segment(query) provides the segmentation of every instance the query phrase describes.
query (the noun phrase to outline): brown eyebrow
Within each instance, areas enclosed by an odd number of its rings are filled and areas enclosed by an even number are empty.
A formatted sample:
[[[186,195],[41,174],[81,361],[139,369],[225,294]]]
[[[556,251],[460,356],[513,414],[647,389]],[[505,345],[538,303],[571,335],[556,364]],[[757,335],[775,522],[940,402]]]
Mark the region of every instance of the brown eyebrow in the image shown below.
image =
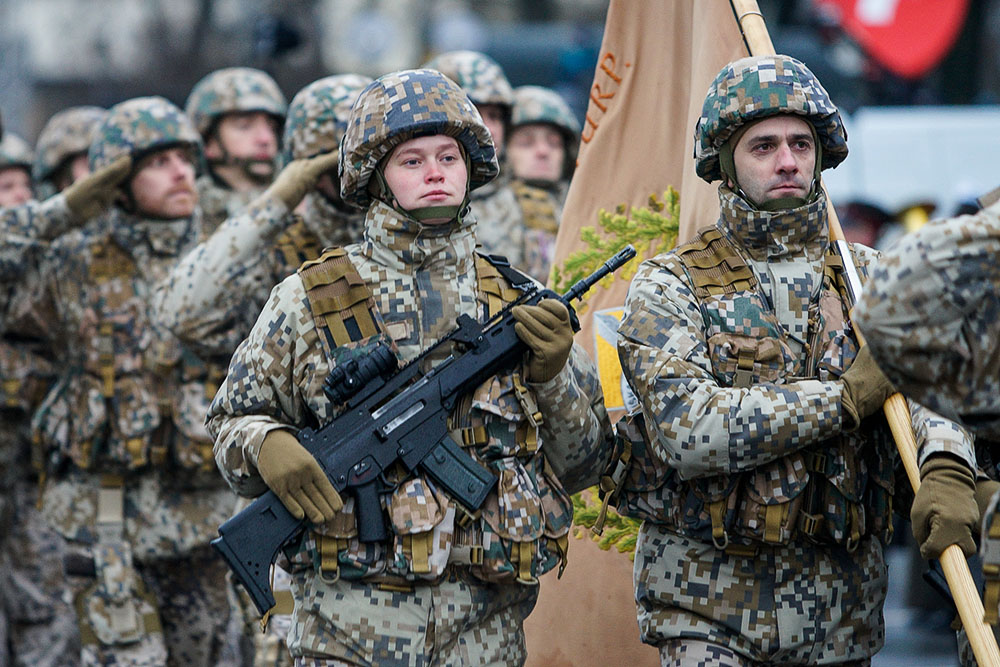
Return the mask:
[[[748,137],[748,143],[769,142],[776,143],[779,139],[779,135],[761,135],[755,136]],[[790,141],[794,141],[807,140],[812,141],[812,133],[804,132],[790,135]]]

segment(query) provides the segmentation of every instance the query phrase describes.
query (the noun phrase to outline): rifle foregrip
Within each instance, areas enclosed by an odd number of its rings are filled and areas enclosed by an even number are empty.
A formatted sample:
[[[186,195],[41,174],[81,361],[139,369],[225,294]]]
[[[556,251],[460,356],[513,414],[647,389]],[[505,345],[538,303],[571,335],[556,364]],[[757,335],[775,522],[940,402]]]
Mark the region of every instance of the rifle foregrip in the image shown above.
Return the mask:
[[[244,587],[262,615],[276,604],[270,585],[270,567],[277,556],[278,551],[299,532],[305,522],[294,517],[285,507],[273,492],[268,491],[243,510],[221,525],[219,529],[220,537],[211,541],[211,545],[220,553],[238,580]]]

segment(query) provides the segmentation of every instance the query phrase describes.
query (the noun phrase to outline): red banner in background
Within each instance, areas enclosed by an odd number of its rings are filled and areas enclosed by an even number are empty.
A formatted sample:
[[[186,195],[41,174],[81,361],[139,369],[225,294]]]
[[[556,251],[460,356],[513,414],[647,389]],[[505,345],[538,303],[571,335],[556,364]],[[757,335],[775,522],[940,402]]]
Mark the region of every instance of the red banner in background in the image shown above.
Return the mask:
[[[951,49],[964,23],[969,4],[969,0],[815,0],[818,6],[829,13],[867,53],[884,67],[902,77],[913,79],[923,76],[940,62]]]

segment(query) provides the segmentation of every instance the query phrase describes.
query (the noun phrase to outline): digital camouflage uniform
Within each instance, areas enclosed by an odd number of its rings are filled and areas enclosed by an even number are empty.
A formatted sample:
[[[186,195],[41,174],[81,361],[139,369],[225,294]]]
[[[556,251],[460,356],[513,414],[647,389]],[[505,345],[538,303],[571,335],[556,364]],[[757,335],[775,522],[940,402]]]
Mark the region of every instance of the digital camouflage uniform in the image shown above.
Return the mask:
[[[659,646],[663,664],[866,664],[884,642],[882,610],[888,584],[883,548],[891,529],[894,447],[881,414],[864,421],[856,432],[846,432],[839,378],[857,352],[829,253],[825,196],[820,191],[800,207],[770,212],[757,209],[724,184],[720,186],[720,221],[686,245],[642,264],[630,288],[619,333],[619,352],[628,381],[641,406],[641,416],[624,423],[645,430],[644,488],[630,497],[626,509],[643,518],[636,549],[634,581],[642,641]],[[709,182],[720,179],[719,148],[745,122],[784,113],[797,113],[815,126],[825,168],[837,165],[847,154],[846,137],[836,108],[806,66],[784,55],[739,60],[723,69],[709,89],[696,131],[697,172]],[[933,453],[948,452],[975,466],[969,436],[959,426],[911,403],[921,462]],[[876,258],[873,250],[854,244],[852,251],[863,275]],[[742,657],[735,663],[725,657],[733,652]]]
[[[573,512],[567,491],[593,482],[586,478],[608,427],[601,396],[592,363],[578,347],[563,370],[546,384],[522,384],[523,370],[498,376],[461,401],[450,419],[454,437],[499,477],[499,486],[485,501],[480,518],[463,523],[455,503],[422,476],[399,474],[394,492],[382,497],[390,518],[392,538],[384,543],[359,543],[351,497],[333,520],[308,532],[285,565],[291,575],[296,609],[288,644],[300,665],[363,664],[520,664],[524,659],[523,620],[535,605],[537,577],[560,563]],[[445,134],[455,137],[469,155],[471,188],[493,179],[497,169],[492,143],[473,106],[453,83],[429,69],[388,74],[366,88],[355,106],[339,158],[343,199],[368,207],[363,239],[302,268],[275,288],[246,341],[238,349],[210,413],[209,430],[216,435],[216,459],[228,482],[242,495],[255,496],[267,489],[257,471],[257,458],[265,435],[275,429],[327,423],[338,411],[321,388],[331,366],[365,353],[380,341],[390,340],[401,362],[410,360],[453,329],[459,313],[481,319],[512,296],[494,269],[475,255],[475,220],[467,216],[429,227],[368,194],[367,184],[380,159],[395,146],[416,135]],[[306,284],[348,261],[372,296],[359,302],[381,333],[339,344],[335,324],[353,312],[315,311]],[[537,428],[527,419],[536,404],[543,420]]]
[[[210,399],[203,365],[169,333],[151,323],[147,310],[153,286],[199,237],[199,216],[177,220],[149,220],[115,207],[97,224],[70,233],[53,242],[42,261],[38,289],[25,289],[15,297],[11,318],[25,331],[40,331],[55,351],[60,376],[34,418],[34,434],[43,449],[48,477],[42,497],[42,514],[65,541],[66,578],[80,624],[83,664],[216,665],[228,612],[224,585],[225,566],[207,546],[220,523],[231,514],[234,498],[214,474],[210,440],[201,423]],[[182,144],[200,150],[200,139],[181,111],[162,98],[136,98],[112,107],[90,150],[89,165],[93,171],[128,153],[136,162],[151,152]]]
[[[553,126],[562,134],[565,153],[562,178],[555,181],[523,180],[514,175],[512,186],[520,208],[524,227],[522,242],[523,269],[529,274],[544,281],[548,278],[555,249],[555,243],[571,176],[575,165],[581,129],[579,122],[563,99],[554,90],[538,86],[522,86],[514,90],[514,102],[511,124],[512,133],[519,126],[533,124],[548,124]]]
[[[524,253],[524,227],[520,204],[511,185],[511,177],[502,161],[499,177],[470,193],[471,214],[481,223],[477,228],[477,240],[484,252],[503,255],[517,268],[527,271]],[[458,84],[475,104],[494,104],[501,107],[509,120],[514,101],[513,89],[499,65],[487,55],[472,51],[454,51],[441,54],[426,62],[423,67],[437,70]],[[498,145],[497,150],[502,159],[504,147]],[[529,274],[533,277],[544,279],[546,277]]]
[[[975,214],[933,221],[901,239],[880,261],[855,311],[856,322],[866,336],[874,356],[881,368],[901,392],[937,411],[960,421],[976,434],[976,455],[981,470],[993,480],[1000,480],[1000,355],[1000,264],[1000,204],[996,203]],[[990,579],[1000,575],[1000,531],[994,528],[995,512],[984,518],[982,551]],[[962,665],[976,664],[963,633],[958,640]]]
[[[8,296],[17,284],[35,277],[29,270],[33,261],[37,260],[46,245],[29,232],[23,239],[26,252],[20,255],[19,267],[4,279],[0,348],[0,464],[0,618],[7,639],[0,644],[0,664],[51,666],[75,664],[79,651],[74,613],[62,598],[63,590],[61,540],[48,527],[37,510],[39,458],[31,446],[29,417],[44,395],[55,374],[54,366],[46,358],[44,343],[35,336],[7,336]],[[0,144],[0,167],[15,166],[31,170],[33,157],[30,145],[8,132]],[[30,202],[26,208],[36,210],[37,202]]]
[[[192,90],[187,100],[185,110],[203,140],[207,142],[219,119],[226,114],[261,111],[277,119],[279,128],[283,125],[287,108],[287,102],[277,83],[264,71],[243,67],[234,67],[215,70],[199,81]],[[213,232],[223,221],[240,213],[268,184],[262,183],[260,188],[244,192],[235,191],[213,172],[214,163],[210,162],[208,171],[198,179],[199,200],[203,215],[203,227],[206,234]],[[223,165],[234,159],[227,155],[220,160]]]
[[[240,215],[225,222],[211,236],[183,258],[157,292],[154,308],[161,323],[207,358],[231,357],[239,343],[248,335],[273,286],[295,271],[303,262],[318,257],[324,247],[345,245],[360,239],[364,215],[360,209],[329,203],[320,192],[306,193],[304,215],[292,214],[280,199],[263,194]],[[292,99],[284,139],[286,161],[307,158],[337,150],[354,102],[371,79],[360,75],[347,74],[325,77],[307,86]],[[247,597],[241,606],[258,665],[280,665],[279,656],[289,656],[283,641],[289,622],[273,612],[265,635],[259,628],[260,615]],[[275,587],[278,591],[285,572],[277,571]],[[245,598],[242,588],[235,593]]]
[[[95,132],[107,115],[107,110],[97,106],[78,106],[65,109],[53,115],[43,128],[36,143],[33,176],[42,197],[50,196],[57,191],[55,180],[60,171],[68,167],[69,163],[77,156],[86,156]]]

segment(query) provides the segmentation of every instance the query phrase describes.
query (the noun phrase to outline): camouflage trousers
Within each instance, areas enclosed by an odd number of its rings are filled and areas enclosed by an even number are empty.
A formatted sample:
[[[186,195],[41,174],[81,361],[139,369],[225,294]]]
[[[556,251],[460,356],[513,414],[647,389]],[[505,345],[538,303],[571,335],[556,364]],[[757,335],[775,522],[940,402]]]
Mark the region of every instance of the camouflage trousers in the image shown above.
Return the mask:
[[[340,580],[332,583],[325,582],[310,569],[292,573],[292,589],[295,602],[294,618],[288,641],[296,666],[329,667],[336,665],[456,665],[522,665],[526,657],[523,623],[537,602],[538,587],[515,584],[495,585],[483,583],[454,568],[439,583],[418,585],[407,591],[382,590],[373,584]]]
[[[659,649],[661,667],[778,667],[782,663],[759,662],[751,660],[726,647],[698,640],[676,639],[668,642]],[[871,661],[866,659],[838,664],[844,667],[870,667]]]
[[[141,637],[131,637],[115,644],[100,641],[94,629],[97,625],[89,614],[96,577],[81,575],[78,568],[67,574],[81,629],[82,648],[81,661],[84,666],[109,666],[158,667],[162,665],[184,667],[215,667],[221,663],[230,611],[226,591],[226,565],[207,547],[184,557],[136,563],[135,571],[140,580],[135,600],[142,619]],[[93,562],[93,549],[88,545],[68,541],[67,548],[68,562]]]
[[[61,667],[77,665],[80,648],[75,614],[69,604],[62,563],[63,539],[49,528],[36,508],[39,489],[36,481],[32,479],[27,450],[26,419],[15,419],[7,412],[0,420],[0,444],[10,456],[3,456],[3,491],[6,509],[0,531],[0,615],[5,639],[0,645],[0,665],[44,667]]]
[[[823,547],[803,542],[773,546],[760,545],[754,555],[735,555],[717,549],[711,544],[687,538],[645,521],[640,530],[636,550],[634,577],[638,621],[643,642],[660,647],[676,639],[699,640],[729,649],[756,664],[804,665],[841,664],[868,660],[884,645],[883,605],[887,590],[887,573],[881,543],[873,538],[864,538],[853,552],[841,547]]]
[[[229,581],[230,603],[233,616],[240,619],[242,654],[247,657],[243,663],[255,667],[292,667],[293,660],[287,646],[286,639],[291,623],[291,601],[290,576],[282,569],[275,565],[271,583],[273,592],[277,600],[277,607],[272,611],[265,629],[261,630],[261,615],[243,587],[235,583],[230,572],[227,576]]]

